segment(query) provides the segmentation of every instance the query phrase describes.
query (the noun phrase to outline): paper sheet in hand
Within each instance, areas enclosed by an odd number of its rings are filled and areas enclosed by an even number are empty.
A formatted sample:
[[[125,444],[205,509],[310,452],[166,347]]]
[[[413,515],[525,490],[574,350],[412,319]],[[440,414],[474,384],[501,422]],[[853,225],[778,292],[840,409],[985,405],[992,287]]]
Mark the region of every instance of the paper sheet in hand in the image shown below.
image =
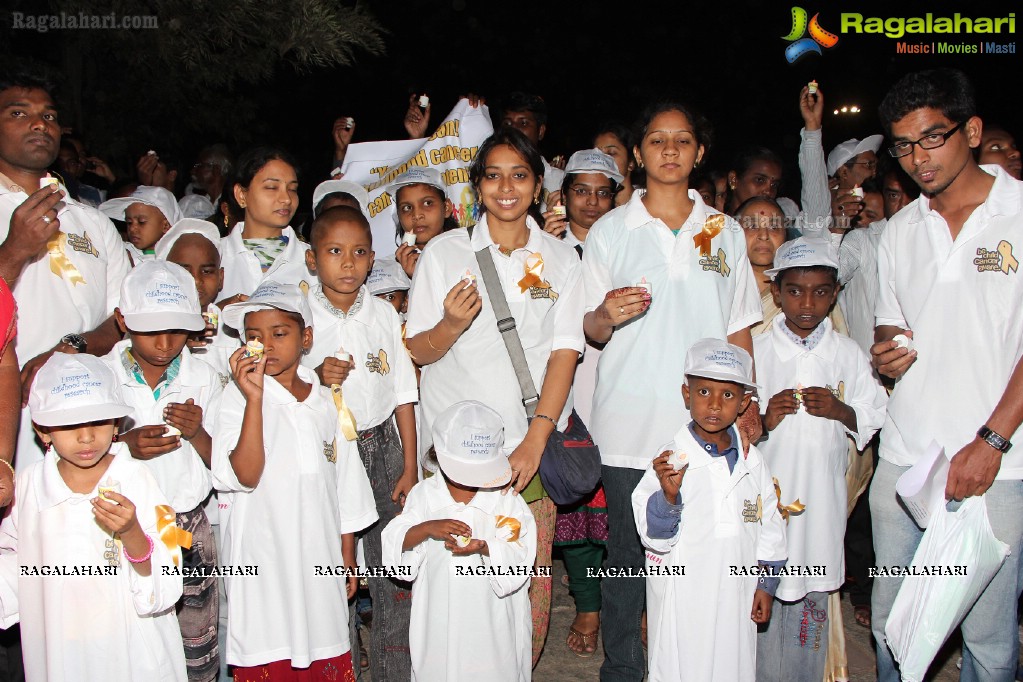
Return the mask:
[[[929,522],[931,509],[939,498],[943,499],[950,463],[943,449],[937,442],[933,441],[918,462],[899,478],[896,484],[896,491],[920,528],[926,528]]]

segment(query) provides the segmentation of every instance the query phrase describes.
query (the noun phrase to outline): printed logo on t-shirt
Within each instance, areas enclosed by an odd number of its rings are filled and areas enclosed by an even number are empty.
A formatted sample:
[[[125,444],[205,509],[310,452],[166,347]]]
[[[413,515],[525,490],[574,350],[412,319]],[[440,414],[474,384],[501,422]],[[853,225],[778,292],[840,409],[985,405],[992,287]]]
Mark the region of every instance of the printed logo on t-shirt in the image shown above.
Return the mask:
[[[81,236],[71,233],[67,233],[67,243],[74,251],[89,254],[95,257],[99,256],[98,250],[94,246],[86,231]]]
[[[382,376],[389,374],[390,368],[387,359],[387,352],[381,348],[376,356],[371,353],[367,353],[367,359],[366,366],[370,372],[378,373]]]
[[[329,442],[323,441],[323,453],[328,462],[336,463],[336,451],[335,442]]]
[[[832,393],[833,396],[840,401],[844,402],[844,381],[839,381],[837,388],[833,387],[829,384],[826,385],[825,388]]]
[[[723,249],[719,248],[716,255],[701,256],[699,263],[704,271],[712,271],[717,272],[727,278],[730,274],[730,268],[727,263],[727,256]]]
[[[552,287],[547,279],[535,285],[529,287],[529,294],[532,299],[549,299],[553,304],[558,299],[559,295]]]
[[[742,515],[745,523],[753,523],[761,521],[763,508],[762,503],[762,496],[759,494],[755,502],[748,500],[744,500]]]
[[[977,248],[976,253],[977,257],[973,262],[977,267],[977,272],[1000,272],[1007,275],[1011,272],[1015,273],[1018,269],[1019,263],[1013,252],[1013,245],[1005,240],[1001,240],[995,249]]]

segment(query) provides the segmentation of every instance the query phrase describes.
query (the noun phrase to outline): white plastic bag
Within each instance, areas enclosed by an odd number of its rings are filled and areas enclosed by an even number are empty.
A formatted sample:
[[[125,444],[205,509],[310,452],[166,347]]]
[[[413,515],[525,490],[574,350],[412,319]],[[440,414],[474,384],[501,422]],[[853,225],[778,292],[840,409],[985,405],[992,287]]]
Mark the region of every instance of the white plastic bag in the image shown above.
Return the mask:
[[[914,556],[911,569],[918,572],[940,568],[937,575],[910,575],[904,578],[886,624],[885,633],[887,643],[900,667],[902,679],[911,682],[922,681],[928,667],[947,638],[957,627],[992,579],[1009,552],[1009,546],[996,538],[991,530],[984,496],[967,498],[956,512],[947,511],[944,500],[938,500],[931,511],[931,519]],[[957,567],[965,567],[965,575],[947,575],[942,573],[957,573]]]

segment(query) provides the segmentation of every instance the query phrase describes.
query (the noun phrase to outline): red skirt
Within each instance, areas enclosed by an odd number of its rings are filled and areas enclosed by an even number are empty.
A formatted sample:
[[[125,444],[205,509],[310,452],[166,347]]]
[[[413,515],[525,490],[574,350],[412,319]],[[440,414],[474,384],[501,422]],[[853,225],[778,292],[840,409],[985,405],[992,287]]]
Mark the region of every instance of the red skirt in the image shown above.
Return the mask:
[[[352,665],[351,651],[340,656],[316,661],[307,668],[292,668],[290,660],[276,661],[265,665],[233,668],[233,679],[238,682],[355,682],[355,676]]]

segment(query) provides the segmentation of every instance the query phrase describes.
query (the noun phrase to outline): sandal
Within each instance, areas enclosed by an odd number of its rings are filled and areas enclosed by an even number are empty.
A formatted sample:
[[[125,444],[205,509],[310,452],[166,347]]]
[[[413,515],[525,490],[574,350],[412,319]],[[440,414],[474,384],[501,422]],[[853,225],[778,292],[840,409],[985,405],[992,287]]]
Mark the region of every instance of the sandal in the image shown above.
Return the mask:
[[[857,624],[868,629],[871,629],[871,607],[864,605],[854,606],[854,617]]]
[[[599,625],[598,629],[588,633],[584,633],[578,630],[574,627],[570,627],[570,633],[566,640],[566,644],[572,652],[581,658],[589,658],[595,653],[596,649],[597,639],[599,632]],[[582,651],[578,650],[572,646],[571,639],[573,635],[579,638],[582,642]]]

